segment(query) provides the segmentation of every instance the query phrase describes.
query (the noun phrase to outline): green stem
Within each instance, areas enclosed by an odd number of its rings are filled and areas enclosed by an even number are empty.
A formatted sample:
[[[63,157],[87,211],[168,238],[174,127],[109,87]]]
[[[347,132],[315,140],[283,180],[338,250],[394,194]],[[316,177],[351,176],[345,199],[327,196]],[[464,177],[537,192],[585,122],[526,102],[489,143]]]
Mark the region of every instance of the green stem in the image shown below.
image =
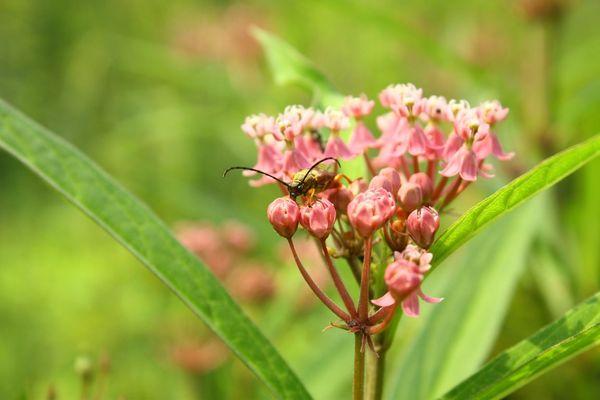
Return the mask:
[[[356,332],[355,336],[354,357],[354,366],[353,389],[353,400],[363,400],[364,392],[364,386],[365,352],[362,351],[362,334]]]
[[[381,400],[383,392],[383,388],[385,368],[385,360],[386,352],[376,343],[376,349],[380,355],[378,357],[374,352],[369,352],[367,361],[366,388],[365,387],[366,392],[365,399],[370,400]]]

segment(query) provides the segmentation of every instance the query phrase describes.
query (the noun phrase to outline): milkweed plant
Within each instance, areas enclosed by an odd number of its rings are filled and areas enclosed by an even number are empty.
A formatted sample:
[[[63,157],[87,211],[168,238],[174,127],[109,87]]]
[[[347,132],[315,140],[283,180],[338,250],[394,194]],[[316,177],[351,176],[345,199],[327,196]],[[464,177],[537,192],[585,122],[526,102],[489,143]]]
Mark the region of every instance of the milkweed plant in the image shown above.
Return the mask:
[[[386,353],[391,346],[401,317],[419,318],[421,307],[443,309],[442,297],[422,288],[423,282],[434,267],[495,220],[577,170],[600,155],[600,134],[546,159],[472,207],[440,233],[440,218],[448,214],[451,204],[480,179],[494,177],[490,159],[509,160],[515,154],[504,151],[497,135],[497,126],[508,117],[508,109],[495,100],[472,106],[466,101],[426,95],[412,84],[395,84],[380,91],[378,101],[386,112],[373,119],[374,101],[363,95],[345,98],[339,107],[318,108],[289,105],[278,117],[260,114],[247,117],[241,129],[257,145],[257,161],[253,167],[232,167],[227,171],[240,169],[254,188],[272,184],[282,193],[266,207],[266,218],[288,248],[301,276],[318,301],[331,312],[331,319],[323,324],[327,328],[354,337],[353,399],[381,399],[383,391]],[[267,338],[240,308],[216,278],[228,275],[215,267],[224,263],[220,252],[213,259],[201,254],[208,267],[178,241],[159,218],[80,151],[0,99],[0,146],[83,211],[135,256],[169,288],[182,299],[279,399],[311,399],[309,391]],[[443,395],[443,399],[502,398],[539,375],[600,342],[600,292],[570,309],[560,318],[495,357],[472,374]],[[310,87],[326,104],[335,104],[339,96],[314,67],[288,44],[262,31],[255,32],[280,83],[295,81]],[[318,251],[337,294],[332,298],[323,290],[323,279],[315,279],[315,269],[307,267],[309,256],[299,248],[299,228],[305,232]],[[234,288],[234,281],[226,278],[223,283]],[[194,240],[185,243],[194,250]]]
[[[312,292],[339,320],[328,325],[355,335],[354,399],[363,399],[366,350],[381,358],[386,349],[374,336],[386,331],[399,316],[419,317],[421,301],[435,305],[444,299],[425,294],[420,286],[430,268],[433,256],[429,251],[440,225],[440,216],[456,198],[480,178],[493,178],[493,168],[487,162],[491,156],[504,162],[515,155],[504,151],[496,134],[496,126],[507,117],[509,110],[493,99],[472,107],[467,100],[447,100],[440,96],[424,96],[423,90],[411,84],[392,84],[379,93],[379,102],[386,112],[376,117],[378,134],[374,134],[364,121],[373,111],[375,103],[364,95],[346,97],[340,108],[327,107],[324,111],[298,105],[289,106],[276,117],[261,114],[249,116],[240,128],[257,146],[257,161],[254,167],[232,167],[228,171],[241,168],[250,179],[250,186],[278,185],[283,195],[274,199],[267,208],[267,217],[276,232],[287,241],[300,274]],[[294,238],[300,226],[313,238],[321,253],[341,303],[330,298],[312,279],[294,245]],[[333,259],[344,260],[359,286],[358,299],[352,297]],[[352,175],[344,169],[344,163],[364,159],[364,176]],[[342,138],[347,130],[352,131],[347,142]]]

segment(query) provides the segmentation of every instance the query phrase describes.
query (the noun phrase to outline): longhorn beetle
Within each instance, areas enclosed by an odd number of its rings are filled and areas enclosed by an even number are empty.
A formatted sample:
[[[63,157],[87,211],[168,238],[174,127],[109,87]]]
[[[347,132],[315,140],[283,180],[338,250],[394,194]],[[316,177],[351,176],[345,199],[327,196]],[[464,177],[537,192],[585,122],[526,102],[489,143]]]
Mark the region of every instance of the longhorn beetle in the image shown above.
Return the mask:
[[[339,182],[340,178],[345,176],[317,167],[324,162],[329,160],[333,160],[340,166],[339,161],[333,157],[326,157],[313,164],[310,168],[301,170],[295,173],[290,183],[284,181],[268,173],[253,168],[238,166],[228,168],[223,175],[224,177],[232,170],[236,169],[253,171],[262,174],[271,178],[285,186],[290,197],[295,200],[300,196],[307,197],[311,201],[315,194],[331,187],[333,183]]]

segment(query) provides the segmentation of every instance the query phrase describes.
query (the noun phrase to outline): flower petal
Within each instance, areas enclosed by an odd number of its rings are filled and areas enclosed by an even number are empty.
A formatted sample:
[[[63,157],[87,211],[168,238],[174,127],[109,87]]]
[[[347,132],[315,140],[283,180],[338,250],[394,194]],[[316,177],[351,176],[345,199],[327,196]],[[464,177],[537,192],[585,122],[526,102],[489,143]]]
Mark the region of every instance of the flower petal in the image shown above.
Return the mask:
[[[379,298],[370,301],[374,304],[381,307],[388,307],[393,305],[397,302],[396,301],[393,297],[389,291]]]
[[[402,303],[402,307],[405,314],[410,317],[418,317],[420,313],[418,297],[416,293],[412,292]]]

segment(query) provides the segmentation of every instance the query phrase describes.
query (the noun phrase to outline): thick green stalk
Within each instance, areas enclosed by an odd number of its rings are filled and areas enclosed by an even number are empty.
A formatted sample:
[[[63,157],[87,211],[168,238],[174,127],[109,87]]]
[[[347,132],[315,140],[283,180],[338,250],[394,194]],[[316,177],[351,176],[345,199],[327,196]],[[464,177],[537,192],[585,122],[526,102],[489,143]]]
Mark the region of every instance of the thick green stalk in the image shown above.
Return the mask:
[[[355,336],[354,357],[354,366],[353,389],[353,400],[364,400],[364,383],[365,361],[365,353],[362,348],[362,334],[356,332]]]
[[[370,400],[381,400],[383,392],[383,388],[385,369],[385,364],[386,350],[379,344],[380,340],[375,339],[375,348],[379,354],[377,356],[374,352],[369,352],[366,369],[366,388],[365,399]]]

